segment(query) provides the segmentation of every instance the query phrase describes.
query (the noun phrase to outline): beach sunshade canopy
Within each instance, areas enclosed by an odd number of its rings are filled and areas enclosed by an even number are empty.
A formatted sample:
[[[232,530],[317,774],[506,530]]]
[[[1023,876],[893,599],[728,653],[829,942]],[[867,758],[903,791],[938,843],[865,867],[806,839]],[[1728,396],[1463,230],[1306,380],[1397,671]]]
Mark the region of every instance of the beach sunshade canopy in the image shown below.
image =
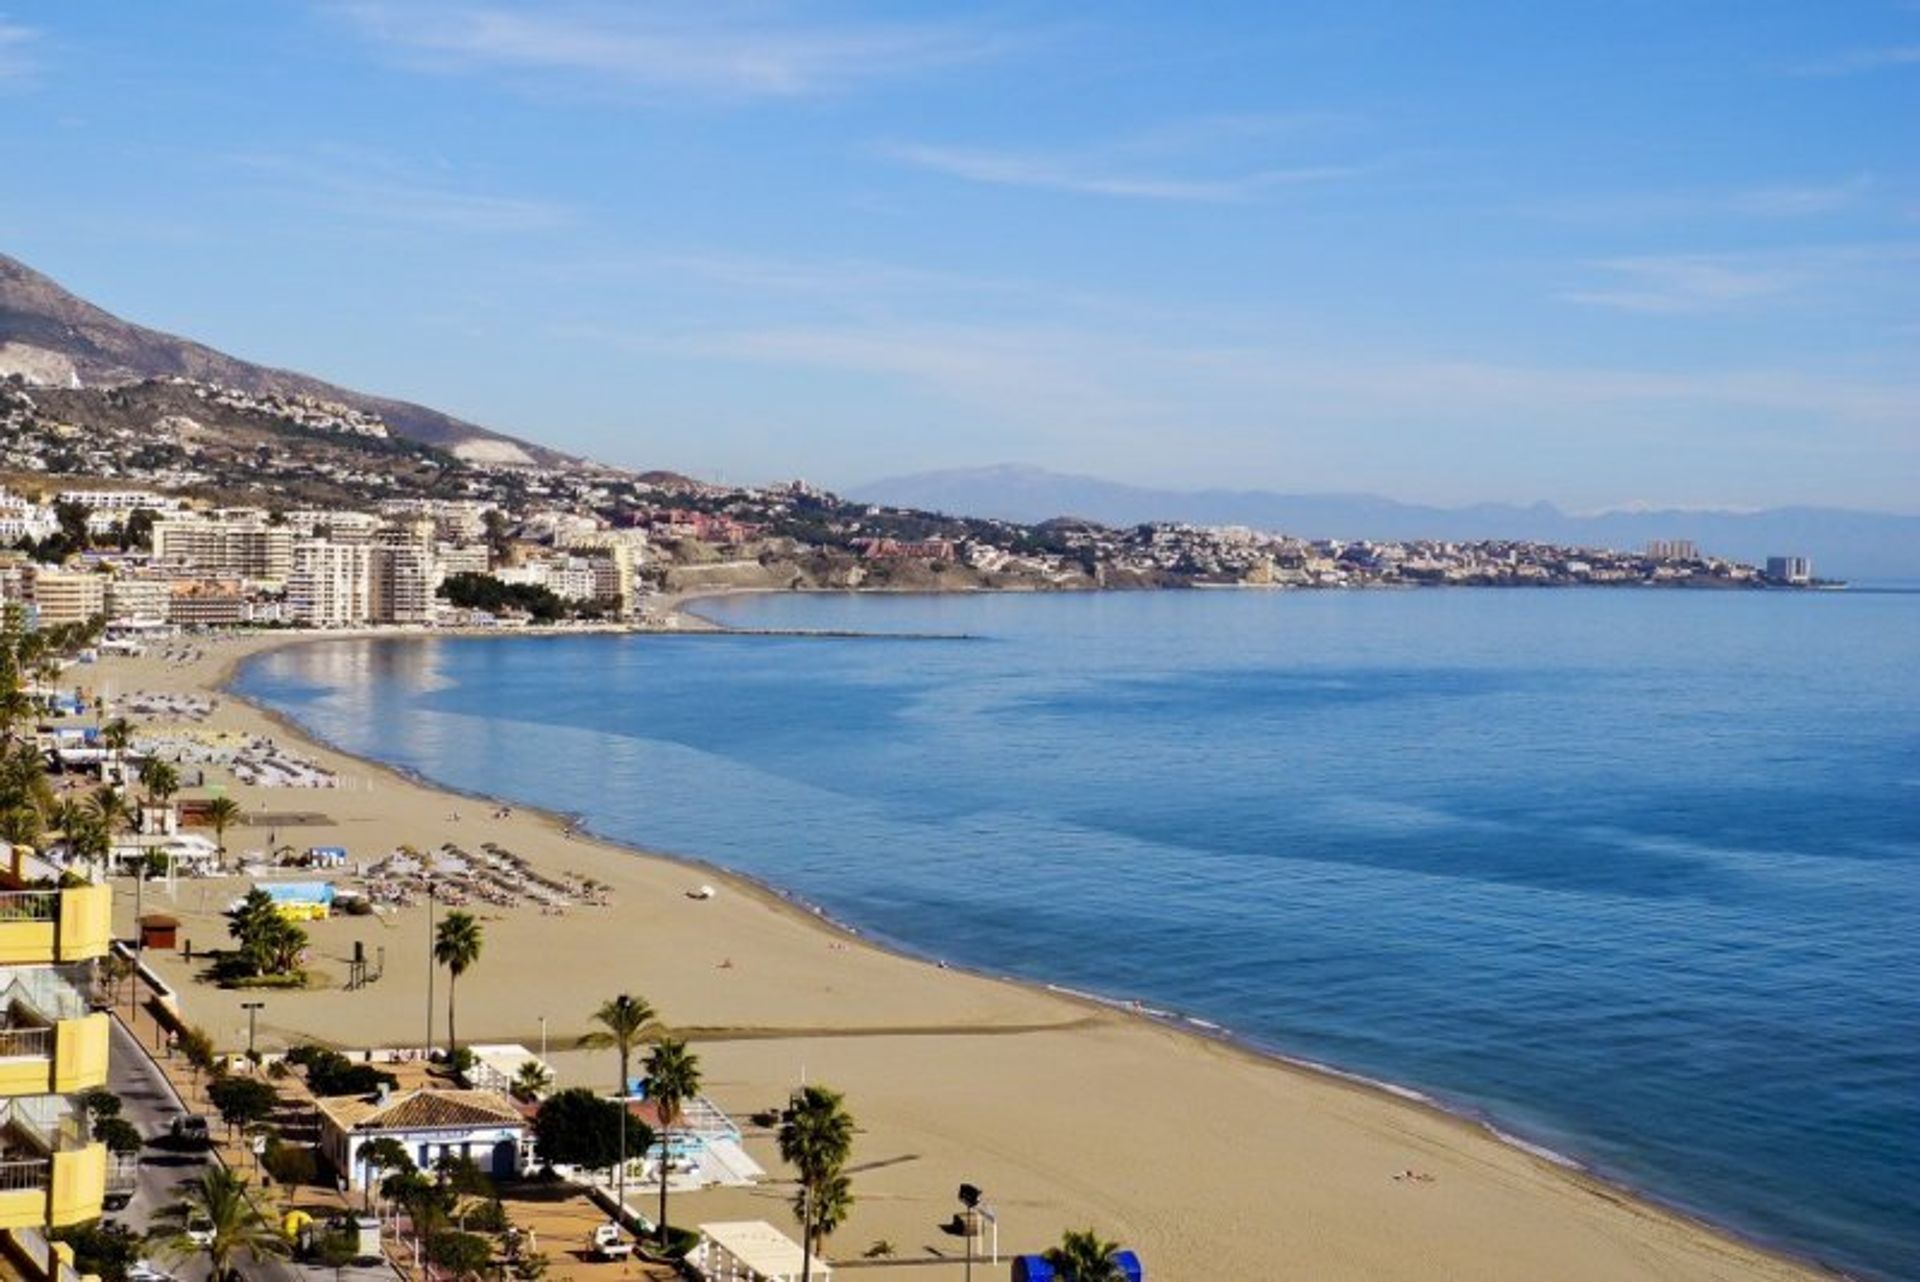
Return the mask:
[[[717,1248],[735,1264],[755,1275],[775,1282],[800,1276],[804,1264],[801,1246],[765,1220],[701,1224],[698,1230],[712,1247]],[[831,1271],[822,1260],[814,1259],[812,1272],[814,1277],[826,1277]],[[716,1267],[710,1257],[708,1276],[741,1276]]]

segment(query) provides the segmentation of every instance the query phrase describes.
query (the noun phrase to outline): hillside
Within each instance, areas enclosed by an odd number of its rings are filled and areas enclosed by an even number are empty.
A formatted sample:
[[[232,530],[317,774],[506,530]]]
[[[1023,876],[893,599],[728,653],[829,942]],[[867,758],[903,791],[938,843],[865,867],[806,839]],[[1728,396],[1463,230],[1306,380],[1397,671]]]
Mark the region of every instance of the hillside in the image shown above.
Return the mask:
[[[341,403],[381,418],[398,435],[480,463],[555,463],[567,461],[561,453],[497,433],[414,403],[349,390],[297,372],[255,364],[192,341],[128,322],[74,295],[54,281],[13,258],[0,253],[0,377],[17,372],[30,383],[59,386],[111,386],[178,376],[262,395],[299,395]]]
[[[1635,549],[1654,539],[1690,539],[1709,552],[1753,561],[1784,554],[1809,555],[1821,573],[1856,579],[1920,578],[1920,516],[1807,506],[1749,511],[1667,509],[1571,514],[1548,504],[1485,504],[1456,508],[1411,504],[1367,494],[1312,493],[1298,494],[1250,490],[1178,490],[1144,487],[1029,467],[997,466],[922,473],[872,482],[848,491],[853,499],[1032,523],[1067,514],[1119,526],[1158,521],[1245,526],[1311,538],[1366,539],[1528,539],[1575,546]]]

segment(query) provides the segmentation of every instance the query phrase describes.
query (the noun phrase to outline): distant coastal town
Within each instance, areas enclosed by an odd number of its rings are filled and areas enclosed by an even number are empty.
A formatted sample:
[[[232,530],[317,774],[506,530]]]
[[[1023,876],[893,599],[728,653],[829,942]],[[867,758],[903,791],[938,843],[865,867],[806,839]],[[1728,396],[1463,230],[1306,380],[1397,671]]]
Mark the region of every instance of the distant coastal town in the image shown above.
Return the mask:
[[[1308,538],[1245,528],[1158,522],[1120,528],[1069,518],[1026,524],[855,502],[800,481],[762,487],[722,486],[667,472],[635,472],[577,460],[538,461],[518,451],[442,449],[402,439],[374,414],[310,397],[253,394],[177,377],[101,390],[30,388],[16,376],[0,386],[0,599],[32,608],[49,625],[103,618],[123,627],[509,627],[577,622],[656,626],[673,621],[659,603],[680,595],[727,590],[1065,590],[1198,587],[1335,589],[1415,586],[1745,588],[1821,586],[1807,557],[1781,554],[1758,566],[1714,555],[1684,539],[1658,540],[1635,552],[1514,540],[1447,541]]]

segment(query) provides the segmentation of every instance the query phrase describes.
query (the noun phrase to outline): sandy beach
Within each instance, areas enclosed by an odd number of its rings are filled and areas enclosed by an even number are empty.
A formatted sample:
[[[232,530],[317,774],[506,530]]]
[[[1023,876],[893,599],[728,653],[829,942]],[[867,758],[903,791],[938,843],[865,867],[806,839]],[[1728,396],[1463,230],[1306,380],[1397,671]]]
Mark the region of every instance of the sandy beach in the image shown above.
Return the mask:
[[[614,1056],[573,1049],[597,1003],[623,990],[645,995],[700,1054],[710,1097],[738,1118],[778,1103],[801,1077],[843,1090],[860,1127],[852,1168],[857,1207],[827,1253],[850,1261],[884,1238],[904,1260],[944,1255],[959,1269],[960,1240],[942,1232],[962,1180],[982,1186],[1000,1215],[1002,1254],[1044,1248],[1065,1228],[1088,1226],[1139,1251],[1154,1278],[1483,1279],[1781,1279],[1832,1276],[1758,1249],[1499,1141],[1470,1121],[1060,994],[940,968],[874,948],[747,883],[709,870],[568,834],[556,817],[445,793],[318,745],[220,689],[238,661],[293,637],[210,641],[195,663],[113,657],[68,678],[113,697],[136,691],[214,693],[219,705],[201,728],[267,735],[340,776],[337,789],[230,788],[258,825],[229,830],[230,851],[336,845],[369,862],[405,844],[424,850],[496,842],[544,871],[596,879],[611,889],[609,906],[576,906],[560,916],[474,903],[486,934],[484,955],[458,986],[462,1041],[546,1043],[562,1085],[613,1086]],[[313,1039],[348,1048],[421,1045],[427,1026],[427,910],[415,906],[372,918],[340,917],[311,927],[317,989],[249,995],[212,988],[180,954],[149,955],[195,1020],[228,1049],[245,1046],[244,997],[263,997],[258,1036],[267,1048]],[[197,948],[225,945],[221,910],[248,882],[230,878],[182,881],[176,899],[149,886],[146,906],[176,912]],[[791,1233],[790,1184],[675,1196],[675,1222],[764,1217]],[[355,941],[386,964],[379,982],[354,993],[342,987]],[[777,1180],[783,1173],[768,1135],[749,1134],[749,1149]],[[435,977],[434,1037],[446,1039],[446,975]],[[117,902],[122,933],[131,934],[134,893],[126,881]],[[871,1269],[876,1277],[928,1275],[905,1262]],[[685,894],[704,882],[719,888],[711,901]]]

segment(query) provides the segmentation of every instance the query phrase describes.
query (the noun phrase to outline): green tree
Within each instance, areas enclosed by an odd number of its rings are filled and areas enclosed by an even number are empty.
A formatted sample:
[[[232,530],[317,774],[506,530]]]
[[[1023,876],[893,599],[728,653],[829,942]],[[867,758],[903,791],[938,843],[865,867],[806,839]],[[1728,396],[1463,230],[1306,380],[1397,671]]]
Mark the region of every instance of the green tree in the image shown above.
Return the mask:
[[[143,1253],[143,1241],[130,1229],[122,1224],[93,1220],[75,1226],[50,1230],[48,1236],[51,1240],[65,1243],[73,1249],[75,1271],[83,1276],[95,1275],[105,1282],[126,1282],[129,1270]]]
[[[364,1169],[363,1181],[366,1192],[366,1206],[370,1211],[373,1207],[373,1193],[383,1174],[395,1174],[415,1171],[415,1165],[405,1146],[396,1137],[382,1136],[363,1145],[357,1152],[357,1160]]]
[[[436,929],[433,953],[435,961],[449,969],[448,1017],[450,1057],[458,1052],[455,1021],[457,981],[480,957],[483,943],[483,932],[476,918],[471,913],[455,910],[439,923]]]
[[[1125,1275],[1118,1264],[1118,1245],[1099,1238],[1092,1229],[1066,1231],[1059,1244],[1044,1251],[1043,1257],[1053,1268],[1061,1282],[1124,1282]]]
[[[252,1077],[236,1076],[217,1081],[209,1087],[208,1098],[227,1125],[230,1133],[235,1128],[245,1128],[270,1118],[280,1103],[280,1095],[270,1083]]]
[[[552,1095],[539,1106],[533,1127],[541,1160],[547,1165],[562,1164],[594,1171],[604,1171],[618,1164],[626,1151],[644,1151],[653,1142],[652,1132],[629,1112],[622,1102],[605,1099],[584,1088],[571,1088]]]
[[[84,550],[91,546],[91,538],[88,526],[91,509],[86,503],[58,499],[52,507],[61,538],[69,549],[76,551]]]
[[[93,1124],[93,1138],[103,1144],[111,1154],[124,1157],[139,1154],[144,1148],[144,1139],[137,1126],[123,1117],[113,1116],[96,1119]]]
[[[803,1236],[803,1282],[810,1281],[812,1254],[821,1236],[818,1208],[833,1196],[832,1182],[839,1177],[851,1152],[854,1123],[841,1094],[822,1085],[807,1085],[797,1090],[779,1131],[778,1145],[781,1158],[796,1168],[800,1190],[795,1205]],[[850,1194],[840,1191],[850,1203]]]
[[[581,1038],[580,1046],[592,1049],[614,1048],[618,1053],[619,1075],[616,1094],[623,1104],[630,1092],[632,1054],[645,1029],[656,1020],[656,1012],[644,998],[623,993],[602,1003],[592,1017],[601,1027]],[[617,1190],[618,1205],[624,1213],[627,1169],[625,1149],[618,1155]]]
[[[197,1182],[189,1187],[181,1202],[163,1211],[156,1224],[156,1243],[163,1254],[183,1260],[203,1251],[209,1261],[213,1282],[226,1282],[235,1276],[234,1261],[243,1254],[259,1260],[286,1255],[287,1241],[249,1198],[245,1179],[216,1164],[207,1168]],[[202,1245],[189,1236],[190,1226],[205,1232],[208,1240]]]
[[[670,1151],[672,1130],[683,1118],[685,1104],[698,1096],[702,1080],[698,1057],[689,1050],[684,1040],[663,1037],[649,1053],[645,1065],[648,1098],[654,1102],[661,1124],[661,1160],[659,1166],[659,1211],[657,1229],[659,1242],[664,1248],[668,1240],[668,1155]]]
[[[223,862],[226,852],[224,838],[227,828],[240,818],[242,811],[240,804],[232,797],[223,795],[214,798],[207,803],[204,813],[215,831],[218,854]]]

